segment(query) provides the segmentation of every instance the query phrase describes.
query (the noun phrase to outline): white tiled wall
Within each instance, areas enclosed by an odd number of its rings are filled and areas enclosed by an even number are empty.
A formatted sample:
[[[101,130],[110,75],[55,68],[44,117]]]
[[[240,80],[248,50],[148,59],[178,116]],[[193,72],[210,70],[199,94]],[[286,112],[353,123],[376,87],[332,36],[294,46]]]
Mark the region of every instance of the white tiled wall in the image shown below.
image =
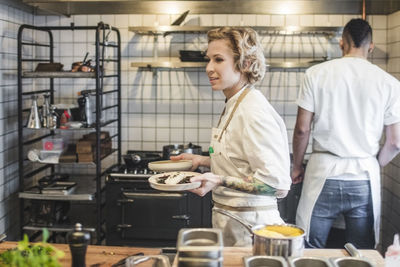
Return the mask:
[[[394,160],[385,167],[383,171],[383,183],[382,222],[382,248],[384,252],[387,246],[393,242],[393,234],[400,232],[400,156],[397,156]],[[388,16],[387,44],[388,54],[388,72],[390,73],[399,79],[400,77],[400,12],[396,12]]]
[[[28,12],[23,11],[14,5],[11,6],[5,2],[0,1],[0,101],[0,233],[6,232],[9,240],[15,240],[19,239],[19,204],[17,196],[19,182],[18,177],[17,146],[18,142],[17,123],[17,39],[18,27],[23,23],[33,24],[33,15]]]
[[[129,26],[169,25],[178,15],[81,15],[68,18],[55,16],[33,16],[1,4],[0,9],[1,36],[2,46],[0,52],[2,56],[1,66],[0,117],[0,161],[0,232],[17,233],[17,215],[15,211],[18,203],[12,193],[17,190],[16,119],[16,91],[17,87],[16,74],[16,36],[18,27],[22,22],[36,25],[65,26],[73,22],[76,26],[95,25],[100,21],[116,26],[120,29],[122,40],[122,136],[123,152],[129,149],[148,150],[161,150],[164,144],[192,142],[201,145],[205,151],[209,143],[210,129],[216,122],[224,104],[224,98],[221,92],[212,92],[207,79],[204,69],[162,70],[157,72],[143,71],[131,67],[130,62],[152,61],[155,44],[152,36],[140,35],[128,31]],[[263,35],[262,40],[268,61],[306,61],[327,56],[331,58],[339,57],[338,37],[328,40],[321,36],[306,35],[284,36],[270,36]],[[341,15],[213,15],[189,15],[184,24],[191,25],[217,26],[226,25],[267,26],[342,26],[353,16]],[[297,107],[294,103],[304,70],[271,70],[258,86],[285,121],[291,142]],[[64,69],[69,69],[72,62],[82,60],[87,50],[94,56],[94,36],[89,32],[76,31],[68,34],[54,33],[56,59],[64,65]],[[397,49],[390,45],[387,49],[387,40],[397,38],[400,43],[400,33],[394,32],[392,25],[397,15],[391,15],[387,26],[387,16],[372,16],[368,18],[374,29],[374,38],[377,48],[370,60],[387,70],[387,51],[397,54]],[[178,57],[178,50],[198,50],[206,48],[206,37],[201,34],[172,34],[165,37],[159,37],[157,52],[160,58]],[[76,92],[93,87],[92,82],[77,80],[56,81],[58,102],[76,103]],[[39,82],[35,82],[36,88],[45,87]],[[399,64],[391,63],[390,67],[395,69]],[[394,57],[389,59],[389,63],[397,61]],[[39,42],[42,36],[34,36]]]

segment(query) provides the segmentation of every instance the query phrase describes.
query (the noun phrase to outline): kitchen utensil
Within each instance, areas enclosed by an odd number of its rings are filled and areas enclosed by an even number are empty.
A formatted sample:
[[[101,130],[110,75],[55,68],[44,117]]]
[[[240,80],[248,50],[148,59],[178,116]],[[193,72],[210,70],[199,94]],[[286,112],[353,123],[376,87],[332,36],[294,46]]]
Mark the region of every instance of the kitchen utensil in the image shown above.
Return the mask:
[[[296,228],[300,230],[303,234],[297,236],[289,237],[267,237],[257,234],[256,231],[264,228],[269,225],[258,225],[254,226],[249,223],[240,217],[229,212],[225,210],[213,207],[213,211],[223,214],[237,221],[243,225],[252,235],[253,239],[253,255],[281,256],[287,258],[291,256],[302,256],[304,249],[304,241],[305,231],[299,227],[295,225],[289,224],[283,224],[280,226],[286,226]]]
[[[167,256],[163,255],[147,255],[145,256],[136,256],[128,257],[126,260],[125,266],[128,267],[132,267],[137,265],[143,262],[153,259],[155,260],[154,267],[169,267],[171,266],[169,260]]]
[[[315,257],[290,257],[288,261],[290,267],[330,267],[332,266],[328,259]]]
[[[73,231],[68,233],[67,236],[67,240],[69,244],[70,249],[72,258],[72,267],[85,267],[85,259],[87,247],[89,243],[90,239],[90,234],[87,232],[83,231],[82,226],[80,223],[76,223]]]
[[[335,267],[375,267],[375,263],[374,265],[369,259],[362,256],[362,255],[352,243],[346,243],[344,246],[347,251],[352,257],[331,258],[331,261]]]
[[[35,69],[35,71],[39,72],[42,71],[47,72],[58,71],[62,71],[63,65],[64,64],[58,63],[38,63],[38,64]]]
[[[51,120],[50,112],[50,108],[49,99],[50,95],[51,94],[48,93],[44,94],[44,103],[42,109],[42,126],[45,128],[49,128],[49,120]]]
[[[36,96],[32,96],[32,104],[30,113],[26,128],[36,129],[40,129],[41,127],[41,123],[39,115],[38,107],[37,102],[37,98]]]
[[[161,172],[182,171],[187,171],[191,169],[192,167],[192,161],[190,160],[166,160],[162,161],[154,161],[149,163],[148,165],[149,169],[150,169],[157,172]]]
[[[184,183],[180,184],[165,184],[159,183],[160,176],[161,177],[170,176],[168,175],[176,174],[176,172],[170,172],[168,173],[163,173],[151,176],[148,180],[152,188],[163,191],[181,191],[194,189],[200,187],[201,183],[201,182]],[[200,175],[200,173],[192,172],[179,172],[186,175],[187,176],[193,176]]]
[[[7,235],[3,233],[3,234],[0,235],[0,243],[4,241],[7,237]]]
[[[220,229],[210,228],[182,228],[178,234],[177,243],[178,257],[182,258],[183,257],[205,258],[214,259],[218,259],[222,257],[223,245],[222,233]]]
[[[243,258],[244,264],[245,267],[259,267],[263,266],[280,267],[286,267],[288,266],[286,262],[283,257],[275,256],[248,256]]]
[[[222,257],[218,259],[198,258],[183,258],[179,257],[178,260],[178,267],[222,267],[223,265],[223,259]]]
[[[176,144],[163,146],[163,158],[167,160],[171,159],[170,158],[170,156],[176,156],[182,153],[186,153],[195,154],[201,155],[202,151],[201,146],[195,145],[194,145],[191,143],[190,143],[186,145],[180,144]]]
[[[144,256],[144,253],[140,252],[141,253],[132,254],[134,255],[129,255],[129,256],[122,259],[116,263],[111,266],[112,267],[121,267],[126,265],[126,259],[130,257],[137,256]]]
[[[147,168],[148,163],[154,161],[158,161],[162,159],[161,155],[156,153],[151,153],[136,151],[128,151],[126,155],[122,155],[126,166],[128,170],[133,170],[138,167]]]

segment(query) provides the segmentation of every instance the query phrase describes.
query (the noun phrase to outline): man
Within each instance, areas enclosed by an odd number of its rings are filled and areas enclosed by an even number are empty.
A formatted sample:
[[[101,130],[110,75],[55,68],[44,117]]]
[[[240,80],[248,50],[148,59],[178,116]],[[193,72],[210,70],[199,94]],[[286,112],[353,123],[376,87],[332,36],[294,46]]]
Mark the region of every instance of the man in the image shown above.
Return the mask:
[[[372,40],[372,30],[368,22],[361,19],[352,19],[344,28],[340,45],[343,57],[311,67],[306,71],[297,102],[299,106],[293,140],[293,161],[292,179],[294,183],[304,182],[295,222],[305,229],[308,234],[306,238],[308,247],[324,248],[332,224],[339,216],[343,215],[346,228],[345,235],[346,241],[354,244],[359,248],[373,248],[379,240],[380,198],[380,166],[385,166],[398,154],[400,147],[400,82],[383,70],[367,61],[367,57],[374,47]],[[305,174],[302,165],[309,139],[312,122],[313,126],[312,151]],[[383,130],[385,131],[385,143],[380,150],[379,143]]]

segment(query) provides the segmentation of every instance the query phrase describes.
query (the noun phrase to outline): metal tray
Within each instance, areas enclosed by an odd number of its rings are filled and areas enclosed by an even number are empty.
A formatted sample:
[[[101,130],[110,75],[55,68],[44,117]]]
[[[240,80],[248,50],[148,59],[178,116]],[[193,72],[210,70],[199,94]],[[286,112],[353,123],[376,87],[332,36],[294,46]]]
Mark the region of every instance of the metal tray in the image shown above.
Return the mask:
[[[193,258],[179,257],[178,260],[178,267],[222,267],[223,265],[223,258],[221,257],[217,259],[197,258]]]
[[[338,258],[332,258],[330,259],[333,267],[375,267],[376,265],[366,258],[348,257],[342,257]]]
[[[287,263],[283,257],[277,256],[248,256],[250,257],[245,257],[243,258],[244,264],[245,267],[259,267],[263,266],[278,267],[288,267]]]
[[[180,230],[178,234],[177,247],[179,257],[189,257],[200,258],[217,259],[222,257],[223,245],[222,233],[220,229],[208,228],[195,228],[187,229],[185,228]]]
[[[332,266],[331,262],[327,259],[319,257],[291,257],[288,259],[289,265],[291,267],[332,267]]]

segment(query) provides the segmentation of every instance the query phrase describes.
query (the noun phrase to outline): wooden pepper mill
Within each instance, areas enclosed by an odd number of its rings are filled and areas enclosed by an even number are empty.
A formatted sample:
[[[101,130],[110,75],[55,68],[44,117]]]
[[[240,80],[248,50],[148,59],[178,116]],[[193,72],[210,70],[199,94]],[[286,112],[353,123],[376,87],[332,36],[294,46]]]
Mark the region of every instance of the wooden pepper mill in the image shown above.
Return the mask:
[[[90,235],[88,232],[84,232],[82,229],[82,225],[80,223],[76,223],[74,230],[68,233],[67,237],[67,241],[69,245],[71,253],[72,259],[72,267],[84,267],[86,266],[85,261],[86,252],[90,239]]]

